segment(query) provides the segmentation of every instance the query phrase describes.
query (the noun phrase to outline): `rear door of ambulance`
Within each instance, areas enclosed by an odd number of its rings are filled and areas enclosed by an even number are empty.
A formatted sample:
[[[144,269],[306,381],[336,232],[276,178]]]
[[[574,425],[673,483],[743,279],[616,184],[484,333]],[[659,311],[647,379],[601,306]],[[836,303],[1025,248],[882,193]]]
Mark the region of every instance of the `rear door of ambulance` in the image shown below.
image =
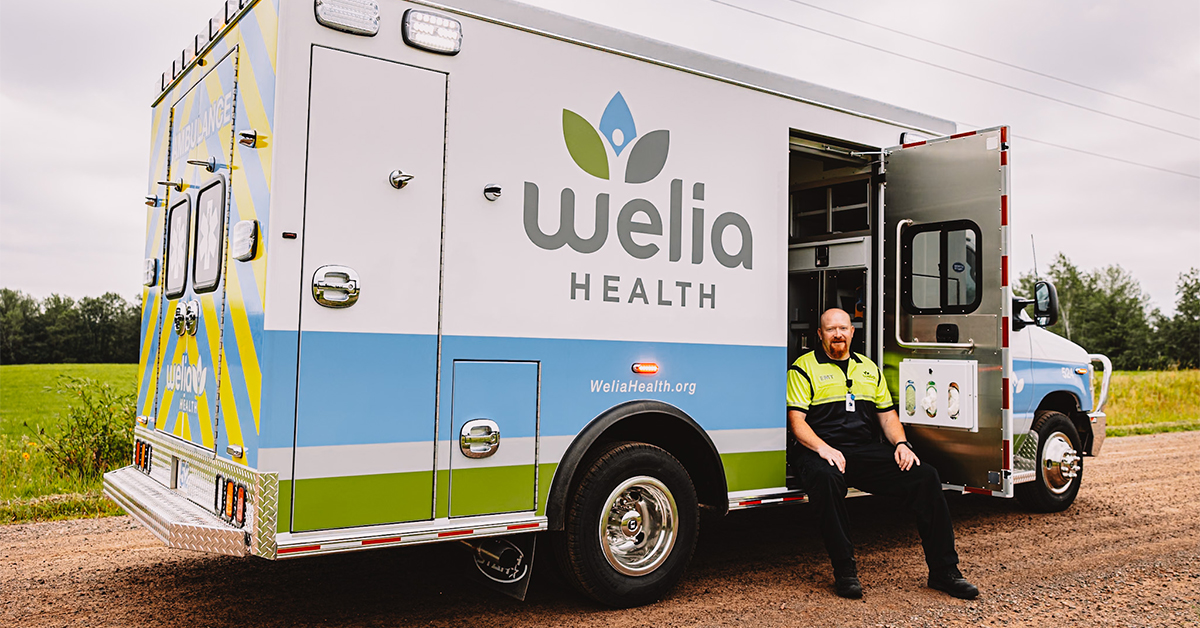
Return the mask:
[[[899,146],[885,152],[885,216],[883,253],[885,272],[885,368],[909,439],[916,445],[917,454],[937,468],[944,483],[972,492],[1011,496],[1011,358],[1009,354],[1011,303],[1008,257],[1008,127],[999,127]]]
[[[237,47],[219,61],[190,69],[194,77],[185,79],[166,97],[170,99],[170,144],[165,191],[165,223],[161,279],[162,298],[157,329],[157,371],[154,428],[214,452],[226,441],[221,436],[218,394],[222,361],[222,330],[225,306],[231,170],[229,166],[234,146],[234,124],[237,66]]]

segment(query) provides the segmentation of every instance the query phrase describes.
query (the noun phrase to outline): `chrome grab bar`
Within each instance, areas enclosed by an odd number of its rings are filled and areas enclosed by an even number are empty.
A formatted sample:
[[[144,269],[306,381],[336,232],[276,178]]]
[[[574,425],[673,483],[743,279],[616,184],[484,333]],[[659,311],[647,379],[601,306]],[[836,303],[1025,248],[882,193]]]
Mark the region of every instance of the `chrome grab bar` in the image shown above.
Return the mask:
[[[1089,354],[1089,358],[1091,362],[1100,362],[1104,367],[1104,373],[1098,402],[1094,406],[1093,413],[1099,413],[1103,411],[1108,399],[1110,378],[1112,373],[1112,364],[1109,358],[1102,354]]]
[[[915,223],[910,219],[903,219],[897,223],[896,232],[896,252],[894,322],[894,328],[895,340],[899,346],[912,349],[958,349],[973,350],[975,346],[973,339],[969,339],[966,343],[914,342],[907,342],[902,339],[900,329],[902,303],[901,292],[901,276],[902,244],[901,235],[904,228]]]

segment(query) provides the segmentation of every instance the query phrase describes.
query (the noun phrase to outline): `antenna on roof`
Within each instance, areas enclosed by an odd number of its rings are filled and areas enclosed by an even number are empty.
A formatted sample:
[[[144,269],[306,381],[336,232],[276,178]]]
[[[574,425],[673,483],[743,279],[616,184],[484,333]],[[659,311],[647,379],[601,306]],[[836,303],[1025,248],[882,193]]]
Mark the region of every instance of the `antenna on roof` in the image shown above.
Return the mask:
[[[1038,272],[1038,267],[1036,257],[1036,245],[1034,240],[1034,236],[1035,235],[1031,234],[1031,247],[1033,251],[1033,259],[1035,280],[1041,281]]]

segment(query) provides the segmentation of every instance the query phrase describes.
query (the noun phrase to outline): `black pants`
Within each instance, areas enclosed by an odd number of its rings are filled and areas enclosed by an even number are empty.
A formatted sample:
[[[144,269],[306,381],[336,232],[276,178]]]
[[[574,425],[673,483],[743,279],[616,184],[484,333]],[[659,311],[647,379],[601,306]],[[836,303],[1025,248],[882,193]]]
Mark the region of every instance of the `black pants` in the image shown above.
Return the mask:
[[[845,504],[848,486],[873,494],[897,497],[906,508],[914,513],[930,571],[936,573],[958,564],[951,521],[938,472],[926,462],[902,472],[895,461],[893,447],[882,444],[836,447],[844,455],[846,462],[844,474],[813,451],[799,445],[794,445],[792,464],[816,514],[828,553],[835,568],[854,558],[853,545],[848,534],[848,517]]]

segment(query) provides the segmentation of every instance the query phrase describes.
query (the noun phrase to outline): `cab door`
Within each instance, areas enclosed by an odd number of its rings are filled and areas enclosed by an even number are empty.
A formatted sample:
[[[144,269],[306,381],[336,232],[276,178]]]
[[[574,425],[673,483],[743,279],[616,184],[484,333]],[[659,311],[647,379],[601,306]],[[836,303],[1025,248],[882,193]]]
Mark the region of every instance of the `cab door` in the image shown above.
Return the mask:
[[[345,52],[313,47],[303,235],[298,383],[294,465],[292,531],[302,531],[432,519],[432,511],[444,144],[447,77],[442,73]]]
[[[885,152],[885,365],[908,436],[916,445],[918,454],[937,468],[944,482],[970,491],[1011,495],[1012,363],[1009,346],[1012,335],[1008,260],[1007,127],[999,127],[891,148]]]
[[[233,117],[236,92],[237,48],[203,75],[198,75],[171,107],[171,145],[168,162],[166,189],[162,284],[157,363],[155,428],[207,449],[215,450],[221,440],[217,394],[220,377],[230,185],[230,160],[233,149]]]

